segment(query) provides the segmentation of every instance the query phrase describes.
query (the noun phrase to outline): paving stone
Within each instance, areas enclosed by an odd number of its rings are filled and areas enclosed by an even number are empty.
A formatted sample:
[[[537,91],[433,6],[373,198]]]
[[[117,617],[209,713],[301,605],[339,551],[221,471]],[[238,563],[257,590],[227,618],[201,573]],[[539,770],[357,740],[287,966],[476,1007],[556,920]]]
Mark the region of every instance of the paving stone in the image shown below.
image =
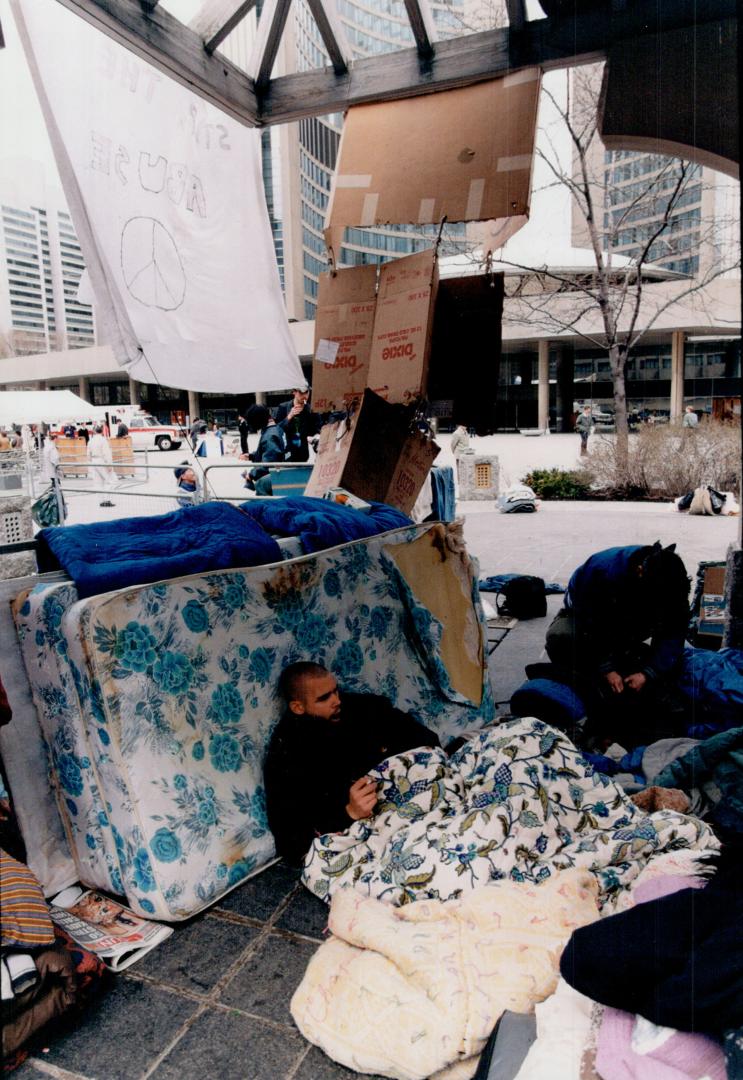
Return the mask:
[[[287,1031],[279,1031],[252,1018],[217,1010],[209,1010],[196,1020],[183,1037],[152,1074],[152,1080],[183,1080],[188,1077],[203,1080],[281,1080],[295,1063],[306,1045],[299,1034]]]
[[[271,934],[225,987],[221,996],[221,1002],[281,1023],[292,1024],[289,1009],[289,1003],[296,988],[303,977],[309,960],[317,948],[313,944]]]
[[[268,920],[299,880],[299,870],[287,866],[280,862],[273,865],[224,897],[216,908],[264,921]]]
[[[317,1047],[313,1046],[295,1074],[294,1080],[357,1080],[360,1075],[368,1076],[370,1080],[382,1080],[382,1078],[371,1074],[362,1074],[346,1068],[333,1060]]]
[[[307,889],[303,887],[291,900],[275,925],[279,928],[297,933],[320,940],[325,940],[329,911],[329,907]]]
[[[129,1080],[142,1074],[155,1058],[173,1039],[182,1025],[198,1007],[195,1002],[149,984],[118,977],[113,987],[87,1006],[85,1011],[74,1019],[74,1027],[59,1030],[49,1041],[49,1053],[44,1055],[44,1064],[54,1065],[96,1080]]]
[[[260,932],[257,928],[233,923],[207,916],[200,916],[184,927],[175,926],[173,935],[136,965],[134,975],[145,974],[158,981],[199,993],[208,993],[240,954]]]
[[[33,1060],[29,1059],[20,1067],[12,1072],[13,1080],[50,1080],[50,1076],[48,1072],[43,1071],[35,1065]],[[41,1051],[35,1048],[33,1051],[34,1055],[41,1057]],[[72,1075],[81,1075],[78,1073]],[[43,1055],[45,1059],[47,1055]]]

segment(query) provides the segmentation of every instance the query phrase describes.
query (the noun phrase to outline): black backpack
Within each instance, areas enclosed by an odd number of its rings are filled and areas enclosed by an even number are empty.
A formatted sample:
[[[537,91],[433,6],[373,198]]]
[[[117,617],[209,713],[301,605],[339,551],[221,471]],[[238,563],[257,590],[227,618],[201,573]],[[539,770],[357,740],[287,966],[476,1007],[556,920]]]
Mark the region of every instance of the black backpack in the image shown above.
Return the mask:
[[[502,590],[498,595],[503,597],[503,603],[496,601],[498,613],[520,619],[528,619],[546,616],[547,606],[545,584],[543,578],[527,575],[522,575],[514,578],[504,584]]]

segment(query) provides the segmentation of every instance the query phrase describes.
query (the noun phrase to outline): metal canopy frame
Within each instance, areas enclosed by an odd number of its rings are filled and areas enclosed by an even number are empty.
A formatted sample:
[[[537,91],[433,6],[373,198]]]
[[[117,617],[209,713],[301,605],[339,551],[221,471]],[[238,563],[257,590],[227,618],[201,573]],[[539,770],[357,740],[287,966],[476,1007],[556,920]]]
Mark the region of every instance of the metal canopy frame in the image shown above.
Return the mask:
[[[304,117],[345,111],[350,105],[398,99],[469,85],[536,65],[546,70],[603,60],[613,42],[736,17],[736,0],[666,0],[660,5],[648,0],[627,5],[626,0],[597,0],[595,8],[570,17],[562,15],[531,21],[526,19],[525,0],[506,0],[510,26],[439,41],[428,0],[403,0],[416,46],[364,59],[353,60],[333,0],[307,0],[331,61],[322,69],[270,78],[292,0],[265,0],[250,74],[245,73],[217,52],[220,44],[254,7],[257,0],[205,0],[202,9],[187,26],[158,5],[157,0],[57,0],[113,38],[242,123],[258,127],[295,121]]]

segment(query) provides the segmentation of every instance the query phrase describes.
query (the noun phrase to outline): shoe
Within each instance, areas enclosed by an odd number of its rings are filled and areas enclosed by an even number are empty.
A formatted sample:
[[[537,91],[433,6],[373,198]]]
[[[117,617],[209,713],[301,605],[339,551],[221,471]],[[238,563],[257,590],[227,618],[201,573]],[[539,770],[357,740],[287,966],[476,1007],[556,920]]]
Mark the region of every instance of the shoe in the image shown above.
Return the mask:
[[[104,500],[106,501],[102,501],[99,505],[102,507],[114,507],[115,505],[116,504],[109,500]]]

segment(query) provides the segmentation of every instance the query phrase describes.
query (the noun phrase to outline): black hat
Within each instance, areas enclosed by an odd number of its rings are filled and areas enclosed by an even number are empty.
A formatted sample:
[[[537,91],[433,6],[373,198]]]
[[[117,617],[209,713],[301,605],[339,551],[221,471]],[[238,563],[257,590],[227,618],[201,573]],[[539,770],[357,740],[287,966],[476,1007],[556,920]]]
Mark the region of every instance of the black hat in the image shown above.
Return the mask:
[[[182,476],[191,466],[188,461],[183,461],[178,467],[174,468],[174,475],[178,481]]]
[[[257,404],[251,405],[246,414],[246,418],[254,431],[262,430],[266,427],[271,413],[265,405]]]

